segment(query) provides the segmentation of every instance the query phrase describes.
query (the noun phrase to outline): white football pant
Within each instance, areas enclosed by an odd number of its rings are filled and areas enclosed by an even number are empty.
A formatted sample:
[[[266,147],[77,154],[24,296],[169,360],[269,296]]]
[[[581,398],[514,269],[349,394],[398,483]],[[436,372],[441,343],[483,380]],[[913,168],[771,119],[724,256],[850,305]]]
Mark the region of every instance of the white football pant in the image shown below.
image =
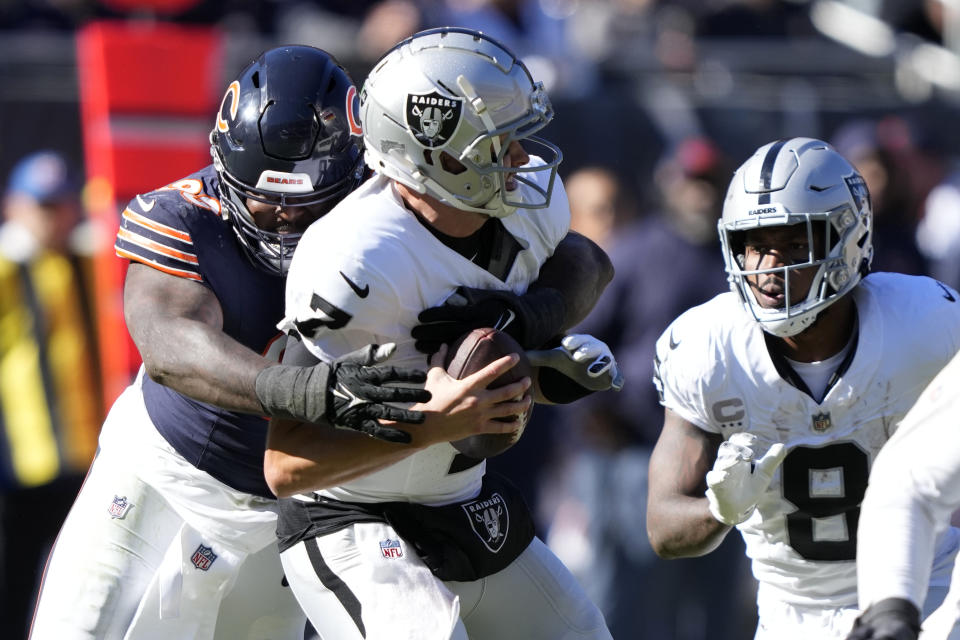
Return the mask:
[[[301,542],[281,554],[284,570],[298,599],[322,639],[341,640],[500,640],[511,638],[527,640],[613,640],[598,608],[591,602],[568,570],[537,537],[518,558],[502,571],[474,582],[443,582],[435,578],[410,545],[385,523],[361,522],[327,535]],[[381,541],[400,540],[399,551],[381,548]]]
[[[283,577],[275,540],[276,502],[235,491],[189,464],[155,430],[144,407],[138,379],[114,404],[100,434],[100,449],[80,493],[62,528],[47,564],[30,640],[174,640],[178,639],[253,640],[302,639],[305,619]]]

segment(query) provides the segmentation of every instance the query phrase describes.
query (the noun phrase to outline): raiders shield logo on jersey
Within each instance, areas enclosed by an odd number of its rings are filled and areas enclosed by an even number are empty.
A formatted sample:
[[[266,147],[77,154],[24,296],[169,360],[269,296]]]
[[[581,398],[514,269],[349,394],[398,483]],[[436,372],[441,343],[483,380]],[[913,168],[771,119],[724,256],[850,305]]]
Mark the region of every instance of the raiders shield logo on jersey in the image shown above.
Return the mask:
[[[476,500],[461,505],[469,520],[474,532],[491,552],[495,553],[499,552],[507,538],[507,534],[509,527],[509,512],[506,504],[500,493],[493,493],[489,498]]]
[[[209,570],[213,563],[218,557],[212,550],[212,548],[201,545],[192,553],[191,562],[199,569],[205,571]]]
[[[407,128],[412,132],[416,140],[427,148],[435,148],[443,145],[455,134],[461,120],[463,99],[446,97],[435,91],[429,94],[407,94],[405,114]]]

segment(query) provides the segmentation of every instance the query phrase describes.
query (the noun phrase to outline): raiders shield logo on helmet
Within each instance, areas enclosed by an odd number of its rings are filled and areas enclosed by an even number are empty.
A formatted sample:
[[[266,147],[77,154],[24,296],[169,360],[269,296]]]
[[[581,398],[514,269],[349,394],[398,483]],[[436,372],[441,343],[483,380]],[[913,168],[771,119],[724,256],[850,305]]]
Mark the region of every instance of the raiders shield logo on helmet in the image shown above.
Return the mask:
[[[428,148],[435,148],[443,145],[455,134],[461,121],[463,99],[442,96],[435,91],[429,94],[408,94],[405,111],[406,125],[419,143]]]
[[[509,527],[509,513],[506,503],[499,493],[494,493],[488,498],[475,500],[461,505],[467,516],[474,532],[491,552],[498,553],[506,540]]]
[[[844,178],[845,181],[857,207],[857,214],[864,212],[872,212],[871,202],[869,192],[865,181],[858,173]]]

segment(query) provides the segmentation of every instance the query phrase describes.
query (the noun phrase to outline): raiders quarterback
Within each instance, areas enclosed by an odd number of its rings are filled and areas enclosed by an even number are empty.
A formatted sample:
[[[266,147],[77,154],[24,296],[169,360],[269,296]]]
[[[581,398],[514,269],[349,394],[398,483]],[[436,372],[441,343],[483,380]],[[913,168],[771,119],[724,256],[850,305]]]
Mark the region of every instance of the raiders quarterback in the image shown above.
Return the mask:
[[[712,550],[735,525],[741,532],[759,584],[757,640],[846,637],[857,614],[856,550],[860,508],[872,462],[922,390],[960,347],[960,310],[956,293],[931,278],[868,272],[872,256],[870,198],[861,175],[831,147],[818,139],[796,138],[763,145],[734,173],[718,229],[731,291],[680,315],[662,334],[656,346],[655,379],[665,411],[664,425],[650,462],[648,533],[656,553],[669,558],[701,555]],[[953,529],[942,536],[933,568],[933,583],[942,599],[958,537]]]
[[[447,379],[433,379],[428,389],[467,394],[477,404],[458,421],[437,429],[429,402],[413,411],[388,405],[385,401],[428,401],[423,372],[377,365],[391,353],[392,346],[370,347],[339,361],[304,368],[276,365],[286,339],[275,327],[282,315],[285,274],[303,231],[364,179],[356,87],[340,66],[325,52],[302,45],[271,49],[249,64],[226,89],[211,136],[213,164],[158,190],[135,197],[124,211],[116,243],[116,254],[129,260],[123,311],[144,363],[144,370],[114,405],[102,429],[99,453],[61,533],[47,568],[31,638],[302,638],[305,620],[284,579],[276,547],[276,502],[262,474],[268,414],[326,422],[380,436],[418,428],[439,440],[475,433],[488,423],[485,411],[496,399]],[[404,423],[380,430],[378,417]]]
[[[290,269],[283,329],[300,339],[295,348],[327,361],[370,341],[397,342],[396,365],[421,368],[427,363],[416,345],[433,333],[412,335],[423,310],[483,288],[511,295],[526,292],[568,231],[570,215],[563,186],[556,176],[560,150],[533,135],[551,120],[552,108],[542,88],[519,60],[493,39],[471,30],[448,28],[421,32],[400,43],[378,62],[360,92],[367,162],[376,174],[306,232]],[[504,479],[485,474],[486,461],[463,456],[448,442],[431,445],[414,436],[410,451],[351,432],[325,431],[274,418],[270,425],[264,474],[281,500],[278,532],[284,569],[298,600],[321,636],[344,640],[524,638],[528,640],[610,638],[601,614],[556,557],[535,537],[530,516],[517,490]],[[620,386],[616,364],[606,345],[587,335],[532,356],[587,392]],[[613,274],[581,265],[561,277],[590,283],[598,295]],[[505,416],[527,410],[531,398],[522,390],[496,408]],[[537,379],[543,399],[562,402],[572,394],[561,385],[547,384],[542,375]],[[534,322],[533,315],[504,314],[502,325]],[[442,348],[431,360],[430,377],[442,375]],[[535,146],[543,156],[529,155],[523,144]],[[452,310],[444,323],[457,321]]]
[[[960,507],[960,440],[957,429],[960,377],[960,356],[955,356],[926,389],[901,423],[896,433],[877,458],[870,472],[870,480],[862,506],[857,551],[857,564],[859,604],[863,612],[848,640],[914,640],[918,638],[955,640],[960,637],[960,581],[956,564],[950,591],[942,605],[926,618],[920,631],[920,611],[927,594],[931,566],[936,550],[935,540],[949,524],[951,515]]]

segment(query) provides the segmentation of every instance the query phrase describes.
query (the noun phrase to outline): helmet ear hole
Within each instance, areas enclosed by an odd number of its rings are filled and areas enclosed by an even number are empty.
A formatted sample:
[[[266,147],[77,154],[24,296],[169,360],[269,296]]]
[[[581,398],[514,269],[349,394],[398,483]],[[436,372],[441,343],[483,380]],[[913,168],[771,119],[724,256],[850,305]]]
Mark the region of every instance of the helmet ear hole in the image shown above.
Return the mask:
[[[440,165],[443,170],[453,175],[459,175],[467,171],[467,167],[444,150],[440,154]]]

